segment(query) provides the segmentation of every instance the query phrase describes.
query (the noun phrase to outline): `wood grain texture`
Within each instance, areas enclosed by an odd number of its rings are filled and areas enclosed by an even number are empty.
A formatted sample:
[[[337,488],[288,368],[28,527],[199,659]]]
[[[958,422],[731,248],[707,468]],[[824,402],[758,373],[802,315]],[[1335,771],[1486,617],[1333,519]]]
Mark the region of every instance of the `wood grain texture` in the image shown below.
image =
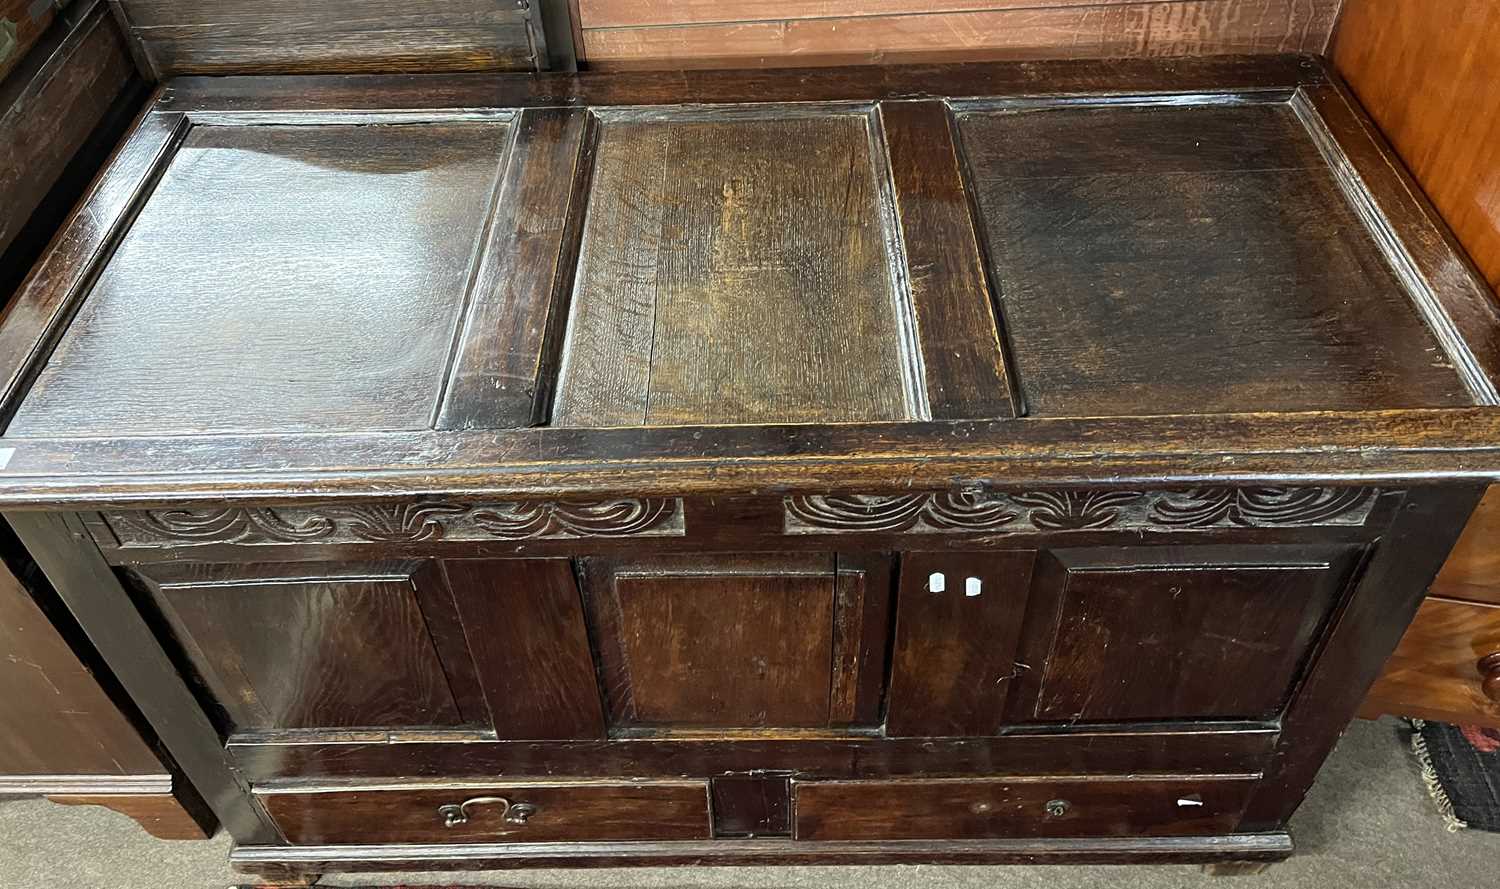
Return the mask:
[[[1500,605],[1500,544],[1500,487],[1492,487],[1482,500],[1431,587],[1431,594],[1439,597]]]
[[[586,568],[590,605],[612,726],[741,727],[820,727],[830,725],[834,666],[835,578],[833,557],[824,555],[709,558],[693,557],[611,561],[590,560]]]
[[[100,806],[127,816],[136,821],[149,835],[162,840],[208,840],[215,830],[212,823],[206,824],[187,809],[172,794],[120,794],[116,795],[54,794],[47,797],[51,802],[67,805]]]
[[[1343,409],[1461,405],[1474,401],[1365,227],[1349,208],[1303,126],[1285,105],[1053,109],[1022,113],[976,111],[959,117],[989,244],[1009,344],[1030,416],[1105,416],[1123,413]],[[1345,300],[1350,285],[1371,302],[1368,309],[1351,310]]]
[[[0,775],[166,775],[166,767],[78,657],[16,575],[6,565],[0,565],[0,689]]]
[[[1023,411],[1013,390],[1001,344],[999,327],[950,114],[943,102],[883,102],[878,112],[890,165],[894,195],[903,246],[905,273],[923,365],[930,415],[936,419],[1019,416]]]
[[[806,841],[988,838],[1060,836],[1159,836],[1226,833],[1236,824],[1254,782],[1254,776],[1185,778],[1175,776],[1126,780],[1099,779],[1084,781],[1049,778],[1030,780],[972,778],[878,782],[795,782],[796,838]]]
[[[153,432],[430,427],[469,277],[469,267],[501,156],[505,125],[470,123],[403,127],[313,126],[197,127],[192,130],[97,282],[10,428],[13,433],[74,431]],[[254,364],[230,357],[254,352]]]
[[[589,117],[583,110],[527,109],[514,122],[515,135],[496,194],[498,204],[489,223],[489,240],[472,286],[472,302],[465,314],[464,328],[437,423],[439,430],[525,426],[545,420],[566,309],[564,292],[573,257],[573,223],[585,198]]]
[[[1256,788],[1238,829],[1245,830],[1273,829],[1273,824],[1284,824],[1302,801],[1329,752],[1381,670],[1385,652],[1395,649],[1401,632],[1415,614],[1427,588],[1485,489],[1478,484],[1414,489],[1379,545],[1363,564],[1354,587],[1326,631],[1305,678],[1282,718],[1283,729],[1263,781]]]
[[[288,779],[366,779],[392,775],[436,779],[460,775],[505,775],[515,779],[588,774],[644,779],[744,773],[748,764],[763,772],[794,772],[802,778],[865,779],[943,775],[1065,774],[1109,777],[1125,773],[1204,774],[1249,773],[1261,767],[1276,743],[1276,727],[1201,723],[1096,727],[1048,727],[987,737],[947,738],[888,738],[866,734],[811,739],[798,733],[757,733],[734,736],[697,735],[578,741],[493,741],[465,732],[449,739],[436,732],[416,737],[402,733],[234,735],[228,741],[229,756],[240,773],[254,783]]]
[[[1500,728],[1500,703],[1485,695],[1483,687],[1485,677],[1478,668],[1479,660],[1500,651],[1500,606],[1453,600],[1431,596],[1426,599],[1362,705],[1361,715],[1371,718],[1386,713],[1394,715]]]
[[[1316,547],[1178,548],[1160,549],[1057,550],[1040,568],[1029,603],[1019,661],[1023,665],[1008,704],[1008,719],[1017,722],[1112,722],[1174,718],[1203,719],[1271,719],[1281,710],[1308,661],[1319,632],[1337,602],[1353,564],[1353,553]]]
[[[310,728],[459,725],[463,722],[409,576],[391,573],[394,566],[320,566],[322,570],[270,565],[245,568],[205,566],[183,572],[167,567],[152,570],[160,601],[181,645],[235,729]]]
[[[982,736],[996,733],[1005,721],[1005,701],[1011,690],[1011,680],[1018,674],[1017,649],[1035,555],[1032,551],[915,553],[902,556],[886,728],[888,736]],[[979,596],[966,594],[969,577],[980,581]],[[932,575],[942,574],[944,590],[932,591]]]
[[[919,415],[908,397],[907,363],[866,114],[813,115],[757,111],[747,118],[670,113],[645,119],[604,119],[552,423],[561,426],[593,426],[896,420]]]
[[[643,843],[625,842],[582,844],[568,850],[522,843],[474,844],[462,850],[465,869],[513,869],[571,867],[605,867],[777,865],[782,866],[928,864],[1042,864],[1046,863],[1139,864],[1273,863],[1288,858],[1294,850],[1290,834],[1277,832],[1190,837],[1013,839],[953,841],[812,842],[787,839],[747,840],[728,844],[720,840]],[[418,868],[453,868],[453,856],[434,846],[383,845],[360,848],[325,846],[297,848],[241,845],[231,851],[230,861],[238,870],[284,878],[299,874],[308,876],[339,871],[389,871]]]
[[[1500,9],[1485,0],[1454,0],[1436,5],[1415,0],[1347,0],[1332,46],[1333,62],[1405,162],[1494,289],[1500,290],[1500,56],[1493,49],[1500,36]]]
[[[97,550],[76,545],[86,534],[75,518],[65,514],[7,512],[4,517],[80,624],[88,638],[142,714],[191,785],[224,827],[241,843],[264,843],[280,841],[270,820],[252,803],[227,761],[221,735],[178,668],[161,647],[161,641]]]
[[[0,70],[16,67],[0,89],[0,207],[0,253],[10,244],[64,170],[66,166],[131,82],[134,67],[118,30],[102,6],[87,12],[88,0],[77,0],[82,15],[75,24],[56,22],[24,59],[20,54],[0,63]],[[33,5],[16,0],[4,4],[7,8]],[[26,22],[30,19],[24,11],[12,9]]]
[[[535,70],[524,14],[515,4],[486,0],[373,0],[336,0],[311,4],[277,0],[223,0],[207,3],[190,0],[115,0],[158,77],[195,73],[397,71],[401,72]]]
[[[442,566],[463,622],[464,630],[498,737],[522,739],[598,738],[604,735],[604,720],[578,587],[567,559],[505,561],[448,561]]]
[[[710,829],[706,785],[704,781],[642,784],[609,783],[486,785],[404,789],[359,789],[310,793],[263,793],[258,796],[289,841],[296,844],[410,842],[422,843],[521,842],[555,842],[573,840],[679,840],[708,838]],[[446,827],[438,807],[496,796],[514,805],[533,805],[536,811],[520,824],[505,821],[506,806],[497,802],[468,806],[466,823]]]
[[[1187,0],[1072,2],[851,3],[799,4],[793,13],[790,4],[690,4],[632,3],[636,21],[625,27],[596,27],[594,23],[629,19],[624,0],[601,0],[600,18],[593,18],[596,7],[586,2],[580,10],[586,53],[593,69],[623,68],[738,67],[832,64],[865,64],[937,60],[1090,58],[1240,53],[1323,52],[1340,6],[1336,0]],[[673,22],[641,27],[645,17]]]

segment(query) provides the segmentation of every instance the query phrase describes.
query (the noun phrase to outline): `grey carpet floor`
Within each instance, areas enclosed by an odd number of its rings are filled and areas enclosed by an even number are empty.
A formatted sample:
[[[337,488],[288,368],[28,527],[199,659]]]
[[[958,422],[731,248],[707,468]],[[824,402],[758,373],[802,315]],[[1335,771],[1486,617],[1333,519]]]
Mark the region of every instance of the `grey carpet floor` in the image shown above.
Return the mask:
[[[465,875],[461,880],[472,884],[567,889],[904,889],[1011,889],[1016,886],[1067,889],[1113,885],[1159,889],[1171,887],[1235,887],[1319,889],[1406,887],[1477,889],[1500,887],[1500,834],[1448,833],[1426,795],[1399,723],[1388,719],[1375,723],[1355,722],[1324,769],[1310,797],[1292,823],[1299,854],[1257,877],[1207,878],[1194,867],[989,867],[955,866],[643,869],[515,872]],[[0,802],[0,887],[22,889],[208,889],[238,882],[225,863],[230,841],[223,834],[208,842],[175,843],[153,840],[123,816],[102,809],[66,807],[32,799]],[[325,877],[327,886],[453,882],[454,875],[369,875]]]

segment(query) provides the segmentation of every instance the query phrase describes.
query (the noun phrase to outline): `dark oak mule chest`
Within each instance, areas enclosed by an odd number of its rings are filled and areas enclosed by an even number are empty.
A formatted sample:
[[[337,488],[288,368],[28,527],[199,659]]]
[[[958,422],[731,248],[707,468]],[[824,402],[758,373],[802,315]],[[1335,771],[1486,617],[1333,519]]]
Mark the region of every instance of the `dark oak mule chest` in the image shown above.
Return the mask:
[[[699,73],[176,78],[166,82],[0,324],[0,506],[161,737],[234,835],[241,868],[286,879],[334,870],[606,864],[1063,861],[1270,862],[1291,853],[1287,823],[1500,463],[1500,320],[1488,291],[1349,95],[1315,58],[1280,57]]]

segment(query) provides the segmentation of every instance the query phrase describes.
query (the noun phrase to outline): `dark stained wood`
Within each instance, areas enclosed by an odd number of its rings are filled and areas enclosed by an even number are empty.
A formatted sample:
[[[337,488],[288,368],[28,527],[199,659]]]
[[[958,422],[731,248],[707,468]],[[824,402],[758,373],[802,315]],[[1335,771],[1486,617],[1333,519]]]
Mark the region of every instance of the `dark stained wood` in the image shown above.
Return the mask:
[[[230,566],[189,566],[175,571],[164,566],[148,574],[178,640],[236,729],[457,725],[463,722],[420,606],[413,576],[401,566],[321,566],[311,572],[301,566],[270,566],[247,569]]]
[[[686,70],[669,72],[621,72],[599,77],[544,73],[523,77],[452,74],[415,79],[368,75],[329,77],[285,76],[181,77],[158,106],[163,113],[395,110],[603,106],[698,104],[873,101],[928,96],[1054,96],[1060,94],[1178,94],[1186,83],[1205,93],[1248,92],[1288,98],[1297,85],[1327,83],[1330,75],[1316,59],[1294,56],[1229,57],[1170,59],[1047,60],[1025,63],[932,64],[891,67],[806,68],[775,71]]]
[[[545,420],[561,331],[566,315],[563,292],[572,260],[573,220],[580,212],[587,158],[589,116],[579,110],[523,110],[513,125],[516,134],[495,196],[498,203],[489,222],[490,236],[471,291],[473,302],[465,314],[464,328],[437,423],[439,430],[525,426]]]
[[[949,111],[940,101],[882,103],[880,121],[891,168],[894,197],[905,250],[905,271],[924,368],[927,397],[933,419],[952,419],[1017,416],[1023,412],[1012,388],[1000,342],[999,330]]]
[[[1335,66],[1434,204],[1493,289],[1500,290],[1500,58],[1491,50],[1500,33],[1500,9],[1485,0],[1455,0],[1437,6],[1416,0],[1346,0],[1331,52]]]
[[[220,0],[209,4],[186,0],[114,0],[159,77],[190,73],[403,71],[410,72],[522,70],[534,69],[525,13],[517,4],[480,0],[374,0],[327,0],[313,5],[282,0]]]
[[[791,781],[786,775],[730,775],[716,777],[709,783],[714,836],[739,838],[791,836]]]
[[[426,778],[496,775],[541,778],[595,773],[626,778],[663,778],[743,772],[748,765],[766,772],[794,772],[804,778],[880,778],[898,776],[1029,774],[1103,775],[1137,772],[1160,774],[1223,774],[1252,772],[1264,763],[1278,733],[1273,725],[1197,724],[1065,729],[1058,727],[1018,730],[998,737],[897,739],[871,736],[821,737],[786,730],[731,737],[723,733],[571,742],[492,741],[474,733],[360,733],[338,735],[233,735],[227,745],[238,770],[253,784],[285,778],[376,778],[393,775]]]
[[[780,557],[694,557],[587,562],[590,613],[597,641],[612,726],[818,727],[830,725],[834,668],[848,665],[835,659],[835,567],[832,555],[807,555]]]
[[[892,736],[995,735],[1004,721],[1004,705],[1014,677],[1018,675],[1017,648],[1036,553],[1029,551],[913,553],[902,556],[886,732]],[[980,582],[979,595],[969,595],[966,588],[971,578]],[[943,590],[935,593],[932,588],[933,575],[941,575]]]
[[[262,811],[248,799],[228,765],[218,732],[118,580],[96,550],[78,546],[88,535],[65,514],[6,513],[4,518],[77,619],[90,640],[150,724],[158,738],[221,823],[242,843],[276,842],[279,836]]]
[[[898,479],[903,490],[982,489],[1000,477],[1011,486],[1157,487],[1167,475],[1180,485],[1283,485],[1290,479],[1350,479],[1377,484],[1423,482],[1436,471],[1486,479],[1500,459],[1500,415],[1488,408],[1437,410],[1248,414],[941,423],[603,429],[532,429],[501,432],[121,438],[0,439],[0,447],[16,448],[0,478],[0,504],[13,507],[129,505],[282,501],[370,495],[466,497],[480,499],[583,497],[623,490],[642,496],[726,495],[770,488],[791,493],[868,493]],[[713,435],[712,454],[701,442]]]
[[[796,836],[799,840],[969,839],[1057,836],[1152,836],[1225,833],[1233,830],[1256,778],[1252,776],[1182,778],[1174,776],[1134,778],[1127,780],[1016,779],[1012,778],[843,782],[795,782]]]
[[[171,794],[132,794],[106,795],[50,794],[48,800],[65,805],[86,805],[101,806],[131,817],[151,836],[164,840],[203,840],[212,836],[213,824],[206,825],[196,818]]]
[[[457,850],[439,846],[389,845],[362,847],[319,846],[301,848],[241,845],[231,852],[231,862],[242,871],[283,875],[302,873],[389,871],[415,868],[513,869],[559,867],[689,866],[714,865],[1029,864],[1047,863],[1138,864],[1192,864],[1222,861],[1281,861],[1292,854],[1291,836],[1281,831],[1204,837],[1067,838],[949,841],[819,842],[784,839],[690,842],[569,844],[565,851],[521,843],[472,845]]]
[[[552,421],[557,426],[595,426],[893,420],[921,417],[922,406],[911,403],[907,337],[897,301],[867,114],[758,111],[746,117],[675,112],[664,115],[605,117],[600,126],[598,153]]]
[[[1391,655],[1361,708],[1361,715],[1371,719],[1384,713],[1442,721],[1500,727],[1500,704],[1487,692],[1494,687],[1494,662],[1485,660],[1500,652],[1500,605],[1474,603],[1431,597],[1425,600],[1395,652]]]
[[[183,142],[12,423],[11,433],[240,431],[429,428],[468,281],[468,270],[499,161],[505,126],[494,122],[397,127],[315,126],[195,127]],[[225,359],[240,349],[254,349],[256,366]]]
[[[333,790],[314,792],[265,792],[258,796],[289,841],[296,844],[401,842],[405,843],[552,842],[575,840],[674,840],[707,839],[710,834],[707,788],[703,781],[637,784],[607,783],[491,785]],[[465,809],[465,822],[446,827],[440,806],[459,806],[470,800],[477,801]],[[522,823],[512,821],[521,806],[533,807]],[[496,798],[507,802],[476,802]]]
[[[1277,752],[1248,805],[1240,830],[1272,829],[1273,824],[1283,823],[1300,804],[1321,765],[1379,673],[1388,651],[1393,650],[1421,601],[1425,591],[1484,491],[1482,486],[1416,489],[1383,541],[1363,567],[1353,591],[1327,631],[1307,675],[1284,716]]]
[[[958,115],[985,226],[1012,354],[1029,415],[1067,416],[1464,405],[1474,402],[1354,213],[1344,205],[1333,177],[1294,113],[1284,104],[1048,109],[1025,113],[976,111]],[[1345,301],[1348,287],[1359,289],[1369,306],[1352,311]]]
[[[833,656],[830,709],[830,725],[874,725],[879,723],[887,671],[886,664],[892,629],[892,601],[894,594],[891,559],[884,555],[836,555]]]
[[[1481,404],[1500,404],[1500,335],[1495,332],[1500,312],[1493,290],[1465,257],[1453,235],[1347,89],[1336,81],[1306,86],[1291,103],[1317,141],[1347,199],[1379,240],[1388,264],[1397,271],[1425,319]]]
[[[16,513],[105,657],[153,704],[146,713],[246,846],[236,859],[281,876],[342,867],[765,861],[1258,860],[1287,853],[1283,828],[1480,491],[1500,470],[1500,403],[1486,362],[1499,320],[1483,313],[1476,278],[1322,62],[1289,58],[635,76],[185,79],[167,86],[0,327],[10,428],[0,443],[0,503],[83,514]],[[385,711],[420,708],[441,689],[446,721],[238,729],[212,680],[184,622],[161,620],[150,591],[118,588],[132,573],[248,608],[287,588],[371,584],[319,627],[401,606],[329,649],[391,688]],[[337,805],[337,794],[493,788],[497,783],[629,787],[656,780],[694,785],[697,840],[611,841],[580,825],[557,843],[430,840],[432,801],[419,828],[303,848],[285,842],[251,793],[326,797],[337,817],[382,806]],[[781,779],[892,782],[983,784],[996,801],[1065,784],[1098,790],[1106,813],[1077,829],[1132,832],[1109,843],[1028,842],[934,802],[926,840],[709,838],[710,783],[737,776],[763,785],[720,793],[721,830],[761,831]],[[1238,783],[1251,801],[1240,818],[1118,788]],[[176,241],[195,217],[236,219],[208,250],[187,254]],[[281,684],[316,702],[356,671],[336,667]],[[170,367],[169,386],[143,384],[88,351]],[[100,306],[166,318],[133,343]],[[88,398],[48,415],[70,372]],[[248,317],[275,336],[227,343]],[[892,824],[900,810],[878,804],[858,817]],[[1178,831],[1194,842],[1156,845],[1142,833]],[[278,139],[315,143],[298,157],[275,153]],[[281,340],[322,350],[296,366]],[[912,588],[944,564],[942,593]],[[319,391],[296,374],[310,369],[339,382]],[[323,163],[347,189],[323,199]],[[47,431],[47,415],[81,424]]]
[[[100,0],[75,0],[75,19],[55,22],[46,32],[32,30],[26,9],[35,5],[31,0],[10,0],[0,5],[0,18],[17,22],[19,41],[39,39],[28,54],[17,53],[0,61],[0,73],[11,72],[0,88],[0,206],[0,252],[10,245],[87,139],[132,82],[132,63],[119,33]],[[50,20],[54,12],[50,5],[43,18]]]
[[[821,64],[875,64],[937,59],[1043,59],[1063,57],[1178,56],[1214,53],[1323,52],[1340,7],[1336,0],[1192,0],[1188,2],[1121,0],[949,0],[940,3],[917,0],[836,0],[816,3],[691,0],[687,3],[631,0],[580,0],[580,22],[591,66],[599,70],[622,68],[743,67]]]
[[[567,559],[499,561],[448,561],[442,566],[459,611],[497,734],[500,738],[533,739],[594,738],[603,736],[604,722],[578,587]]]
[[[1354,552],[1312,547],[1188,548],[1061,550],[1053,552],[1039,572],[1029,601],[1018,676],[1007,710],[1012,721],[1104,722],[1174,718],[1272,718],[1282,708],[1352,568]]]

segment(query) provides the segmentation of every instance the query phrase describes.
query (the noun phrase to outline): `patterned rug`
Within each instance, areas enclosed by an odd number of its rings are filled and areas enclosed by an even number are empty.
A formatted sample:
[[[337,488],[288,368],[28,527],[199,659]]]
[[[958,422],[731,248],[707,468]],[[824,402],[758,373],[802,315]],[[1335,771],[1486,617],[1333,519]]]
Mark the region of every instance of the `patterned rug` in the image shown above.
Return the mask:
[[[1459,726],[1436,722],[1413,720],[1412,750],[1419,760],[1428,789],[1451,831],[1469,828],[1500,832],[1500,730],[1471,726]]]

